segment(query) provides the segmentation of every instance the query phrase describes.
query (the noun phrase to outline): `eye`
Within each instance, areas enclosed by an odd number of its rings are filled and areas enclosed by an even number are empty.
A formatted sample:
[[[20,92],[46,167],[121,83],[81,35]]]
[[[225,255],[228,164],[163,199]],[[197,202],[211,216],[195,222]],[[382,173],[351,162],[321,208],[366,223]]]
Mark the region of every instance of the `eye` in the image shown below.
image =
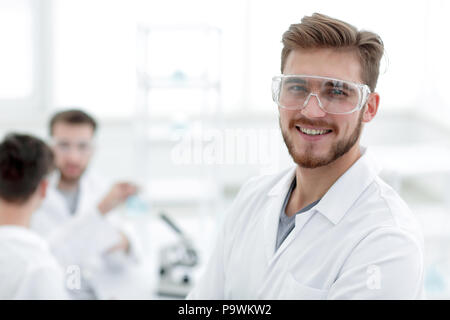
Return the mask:
[[[300,93],[304,93],[308,92],[307,88],[305,86],[301,85],[289,85],[287,89],[289,92],[297,94]]]
[[[330,93],[335,96],[347,96],[348,94],[344,91],[340,89],[336,88],[333,88]]]
[[[83,151],[88,151],[91,147],[90,143],[80,143],[78,146],[79,150],[85,152]]]
[[[325,90],[325,96],[329,99],[348,99],[349,95],[348,91],[341,88],[336,87],[332,87]]]
[[[69,143],[65,142],[59,142],[58,144],[57,142],[57,147],[61,149],[68,149],[69,147]]]

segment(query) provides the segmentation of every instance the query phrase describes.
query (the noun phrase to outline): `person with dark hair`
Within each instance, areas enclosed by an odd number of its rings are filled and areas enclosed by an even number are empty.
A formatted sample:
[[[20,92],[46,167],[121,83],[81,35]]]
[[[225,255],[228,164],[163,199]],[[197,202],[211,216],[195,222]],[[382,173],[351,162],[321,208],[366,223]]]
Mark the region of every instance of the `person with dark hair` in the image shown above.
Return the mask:
[[[121,182],[110,185],[88,168],[95,149],[95,134],[98,126],[96,120],[84,111],[77,109],[72,109],[58,112],[51,118],[49,128],[51,139],[51,146],[55,155],[56,170],[49,178],[48,196],[31,220],[31,228],[48,239],[53,253],[64,267],[75,265],[80,268],[82,279],[80,288],[68,291],[73,299],[107,299],[118,296],[114,283],[120,278],[121,272],[125,274],[135,266],[140,256],[139,244],[132,231],[117,217],[112,216],[113,209],[137,192],[136,184]]]
[[[31,217],[41,204],[46,195],[48,184],[47,176],[54,167],[52,151],[44,142],[37,138],[28,135],[18,134],[9,134],[0,144],[0,284],[0,299],[67,299],[67,293],[64,287],[64,277],[61,267],[51,253],[47,243],[36,233],[29,229]]]
[[[281,74],[272,78],[272,97],[278,109],[280,130],[295,166],[276,174],[252,178],[243,186],[229,210],[218,236],[215,248],[203,275],[188,297],[194,299],[419,299],[423,297],[423,238],[420,225],[400,196],[378,176],[380,167],[367,148],[360,145],[361,133],[365,125],[374,119],[379,108],[380,95],[375,91],[384,47],[381,38],[373,32],[361,30],[343,21],[317,13],[303,17],[300,23],[292,24],[282,37]]]

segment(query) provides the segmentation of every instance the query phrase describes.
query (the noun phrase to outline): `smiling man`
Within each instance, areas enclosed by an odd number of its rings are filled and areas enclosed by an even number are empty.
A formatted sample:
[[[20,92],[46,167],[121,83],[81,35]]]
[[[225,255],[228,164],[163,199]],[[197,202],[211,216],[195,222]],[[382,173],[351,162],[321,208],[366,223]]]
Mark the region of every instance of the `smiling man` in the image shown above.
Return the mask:
[[[302,18],[301,23],[292,25],[284,34],[281,64],[282,75],[273,78],[272,87],[273,98],[279,109],[279,123],[285,143],[296,166],[279,174],[254,178],[244,185],[229,210],[204,273],[188,297],[194,299],[420,299],[423,293],[423,239],[419,225],[405,203],[378,175],[379,168],[367,149],[359,145],[362,128],[376,116],[380,99],[375,89],[384,48],[380,37],[371,32],[360,31],[348,23],[319,14]]]

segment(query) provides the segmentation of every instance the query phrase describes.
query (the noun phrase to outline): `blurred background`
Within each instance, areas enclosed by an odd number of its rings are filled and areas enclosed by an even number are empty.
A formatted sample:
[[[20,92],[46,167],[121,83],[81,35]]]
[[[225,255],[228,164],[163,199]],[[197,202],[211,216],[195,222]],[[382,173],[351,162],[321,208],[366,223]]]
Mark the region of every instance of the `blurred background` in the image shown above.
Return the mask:
[[[121,208],[123,219],[134,225],[147,253],[144,268],[148,278],[140,293],[133,292],[129,297],[158,298],[157,292],[162,249],[181,239],[158,215],[164,211],[192,241],[199,258],[193,277],[200,271],[212,246],[216,228],[241,185],[251,176],[273,173],[292,165],[278,128],[278,111],[271,99],[271,78],[280,72],[281,34],[293,23],[298,23],[303,16],[318,12],[344,20],[360,28],[378,33],[384,41],[386,50],[377,89],[381,97],[380,113],[364,130],[362,144],[370,147],[383,165],[382,177],[401,194],[422,224],[426,242],[426,292],[428,298],[449,299],[450,293],[450,95],[445,83],[450,72],[450,45],[448,41],[450,2],[443,0],[413,1],[363,1],[233,0],[223,1],[201,0],[180,1],[124,0],[0,0],[0,136],[12,131],[27,132],[48,139],[48,119],[55,111],[70,107],[81,108],[95,116],[100,123],[96,154],[90,168],[111,180],[127,179],[137,182],[142,188],[140,203],[128,203]]]

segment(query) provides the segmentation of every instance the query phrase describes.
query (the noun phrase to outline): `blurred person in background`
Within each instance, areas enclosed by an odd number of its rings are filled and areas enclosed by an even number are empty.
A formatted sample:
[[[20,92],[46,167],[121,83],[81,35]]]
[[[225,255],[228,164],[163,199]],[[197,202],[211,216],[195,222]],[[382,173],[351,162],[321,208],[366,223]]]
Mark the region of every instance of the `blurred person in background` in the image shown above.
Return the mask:
[[[121,289],[119,284],[115,286],[115,282],[139,261],[141,253],[139,243],[131,230],[127,229],[111,212],[137,191],[136,185],[126,182],[121,182],[110,185],[98,175],[88,169],[95,147],[95,135],[97,128],[97,123],[94,118],[81,110],[72,109],[58,112],[51,118],[49,128],[51,139],[51,146],[55,155],[56,172],[50,176],[47,196],[41,207],[32,218],[31,228],[49,240],[52,251],[64,267],[73,266],[79,267],[82,281],[78,290],[71,290],[72,297],[76,299],[102,299],[117,298]]]
[[[45,197],[48,189],[48,183],[47,176],[54,167],[52,150],[42,141],[32,136],[19,134],[11,134],[6,136],[0,145],[0,299],[62,299],[67,298],[63,270],[51,253],[47,243],[41,236],[29,229],[31,217],[41,204]]]

